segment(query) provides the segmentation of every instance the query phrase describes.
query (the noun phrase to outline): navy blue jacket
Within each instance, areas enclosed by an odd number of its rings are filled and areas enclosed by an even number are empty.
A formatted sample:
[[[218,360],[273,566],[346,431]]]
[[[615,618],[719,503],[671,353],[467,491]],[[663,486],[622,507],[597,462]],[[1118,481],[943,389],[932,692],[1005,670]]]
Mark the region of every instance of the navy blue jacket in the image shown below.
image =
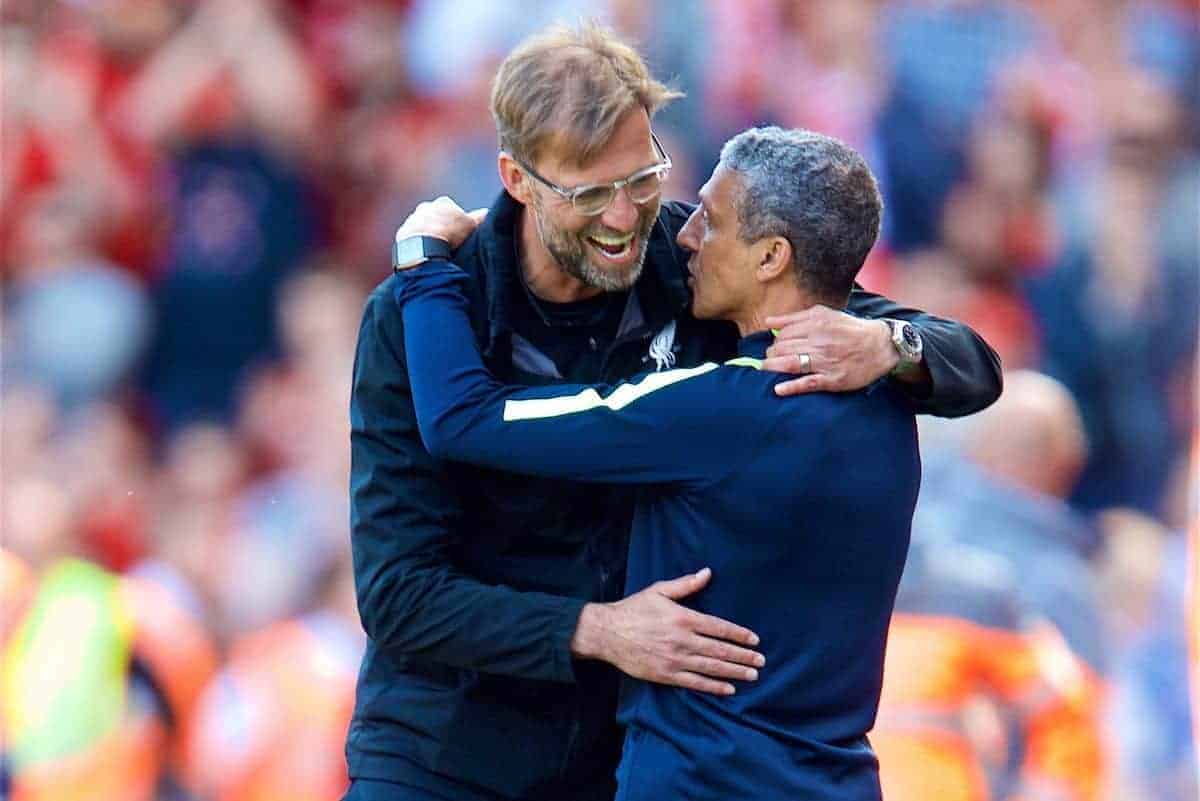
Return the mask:
[[[621,385],[566,385],[538,388],[503,385],[486,371],[471,332],[462,291],[467,275],[451,264],[438,262],[404,275],[397,292],[403,311],[412,395],[422,438],[433,456],[541,476],[641,485],[633,525],[625,593],[712,565],[714,584],[684,603],[698,611],[740,621],[760,634],[767,666],[734,697],[719,697],[633,680],[627,682],[619,716],[630,728],[620,769],[619,799],[705,798],[878,799],[877,765],[864,736],[873,724],[879,696],[887,628],[906,552],[921,473],[912,411],[882,382],[856,393],[816,394],[781,401],[772,391],[780,376],[761,371],[761,359],[772,339],[766,331],[742,339],[737,360],[651,373]]]
[[[553,798],[559,801],[611,801],[622,736],[616,722],[618,672],[604,664],[572,661],[568,644],[585,602],[617,600],[622,595],[634,493],[628,488],[528,476],[433,459],[419,438],[409,385],[402,316],[394,298],[395,276],[374,290],[364,309],[355,362],[351,406],[351,527],[359,610],[368,638],[347,745],[350,775],[416,785],[457,798]],[[645,268],[631,293],[618,337],[591,381],[617,383],[654,367],[649,346],[670,330],[675,366],[688,367],[736,355],[737,332],[729,323],[696,321],[688,312],[686,257],[674,241],[692,208],[667,201],[650,238]],[[487,367],[505,383],[555,385],[554,365],[515,334],[514,310],[529,302],[522,288],[515,235],[520,207],[502,194],[479,229],[454,255],[469,276],[469,315]],[[1000,394],[1000,368],[992,350],[965,326],[902,307],[885,298],[855,289],[849,308],[861,316],[901,318],[919,326],[934,388],[929,398],[906,398],[913,411],[955,416],[987,406]]]

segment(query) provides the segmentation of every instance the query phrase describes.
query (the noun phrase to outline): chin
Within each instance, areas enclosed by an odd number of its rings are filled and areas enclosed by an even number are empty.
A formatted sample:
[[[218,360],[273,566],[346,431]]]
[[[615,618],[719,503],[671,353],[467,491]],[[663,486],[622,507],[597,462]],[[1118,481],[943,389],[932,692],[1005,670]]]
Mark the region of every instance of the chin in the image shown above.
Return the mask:
[[[634,286],[642,273],[643,261],[640,260],[624,268],[614,268],[608,265],[602,266],[587,260],[574,271],[568,271],[589,286],[608,292],[622,291],[627,290]]]

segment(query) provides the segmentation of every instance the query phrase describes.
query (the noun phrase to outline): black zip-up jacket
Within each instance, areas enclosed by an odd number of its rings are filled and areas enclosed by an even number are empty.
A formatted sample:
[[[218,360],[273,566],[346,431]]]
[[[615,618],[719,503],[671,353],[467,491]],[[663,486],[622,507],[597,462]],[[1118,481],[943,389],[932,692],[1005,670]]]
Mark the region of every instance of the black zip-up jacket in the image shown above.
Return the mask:
[[[523,477],[460,464],[438,463],[424,450],[417,427],[407,380],[401,317],[388,279],[371,294],[364,310],[353,373],[351,504],[352,543],[359,610],[368,638],[347,745],[350,776],[393,781],[448,798],[606,801],[613,797],[621,740],[615,717],[618,672],[603,663],[573,661],[568,646],[584,603],[621,597],[633,498],[630,490]],[[692,208],[666,201],[652,232],[644,269],[627,304],[619,332],[592,382],[616,382],[653,368],[649,347],[674,322],[673,364],[684,367],[734,356],[738,333],[730,323],[695,320],[690,316],[685,254],[674,241]],[[457,252],[454,260],[472,276],[471,314],[482,352],[491,370],[507,383],[554,382],[552,364],[512,329],[513,310],[526,299],[515,247],[520,206],[503,193],[479,229]],[[848,309],[862,316],[905,319],[919,326],[934,389],[928,398],[912,398],[913,410],[948,416],[967,414],[989,405],[1001,393],[1000,367],[995,353],[968,327],[911,310],[856,288]]]

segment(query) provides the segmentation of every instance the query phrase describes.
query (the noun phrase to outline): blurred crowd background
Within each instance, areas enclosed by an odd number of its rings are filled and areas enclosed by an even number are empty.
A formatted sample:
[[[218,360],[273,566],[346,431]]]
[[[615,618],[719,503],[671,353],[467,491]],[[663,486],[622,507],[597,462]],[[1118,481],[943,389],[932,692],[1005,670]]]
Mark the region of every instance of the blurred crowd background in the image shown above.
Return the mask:
[[[1079,798],[1166,801],[1197,799],[1187,685],[1186,534],[1197,513],[1186,464],[1195,433],[1200,204],[1200,12],[1190,0],[245,0],[6,0],[0,8],[0,286],[3,290],[0,683],[4,781],[16,798],[229,801],[338,798],[345,781],[342,746],[362,640],[348,561],[348,389],[359,311],[368,289],[387,276],[392,231],[418,201],[446,193],[468,208],[489,205],[499,190],[487,93],[496,64],[518,39],[552,21],[595,16],[637,42],[656,72],[688,92],[655,123],[676,164],[667,196],[692,200],[728,135],[767,122],[835,134],[863,152],[882,181],[886,229],[861,278],[869,289],[975,326],[1003,355],[1010,390],[996,408],[967,422],[922,421],[926,476],[893,637],[877,737],[889,799]]]

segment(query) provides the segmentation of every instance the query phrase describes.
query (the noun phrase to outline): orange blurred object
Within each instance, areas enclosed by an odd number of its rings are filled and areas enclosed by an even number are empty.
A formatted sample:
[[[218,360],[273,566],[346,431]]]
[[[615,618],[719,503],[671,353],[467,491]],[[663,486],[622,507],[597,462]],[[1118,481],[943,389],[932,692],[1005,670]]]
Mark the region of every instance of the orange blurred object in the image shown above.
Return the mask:
[[[330,614],[318,614],[279,623],[235,641],[227,666],[205,694],[188,751],[188,781],[203,797],[223,801],[335,801],[343,795],[349,783],[343,749],[354,701],[354,690],[360,651],[347,623]]]
[[[920,614],[898,613],[893,617],[885,664],[885,676],[878,723],[870,737],[880,762],[881,781],[887,801],[990,801],[989,772],[1003,767],[1010,748],[1004,737],[1006,716],[1015,715],[1022,739],[1023,760],[1014,799],[1055,798],[1064,801],[1096,801],[1103,795],[1105,768],[1097,717],[1098,683],[1071,653],[1056,631],[1048,628],[1029,633],[1004,630],[960,619]]]
[[[216,669],[216,652],[205,631],[167,589],[145,579],[111,574],[97,566],[77,559],[58,560],[35,575],[8,553],[2,558],[5,583],[4,638],[0,646],[0,729],[12,775],[12,801],[155,801],[160,780],[178,765],[178,742],[188,728],[199,691]],[[24,575],[26,580],[10,587],[8,577]]]

